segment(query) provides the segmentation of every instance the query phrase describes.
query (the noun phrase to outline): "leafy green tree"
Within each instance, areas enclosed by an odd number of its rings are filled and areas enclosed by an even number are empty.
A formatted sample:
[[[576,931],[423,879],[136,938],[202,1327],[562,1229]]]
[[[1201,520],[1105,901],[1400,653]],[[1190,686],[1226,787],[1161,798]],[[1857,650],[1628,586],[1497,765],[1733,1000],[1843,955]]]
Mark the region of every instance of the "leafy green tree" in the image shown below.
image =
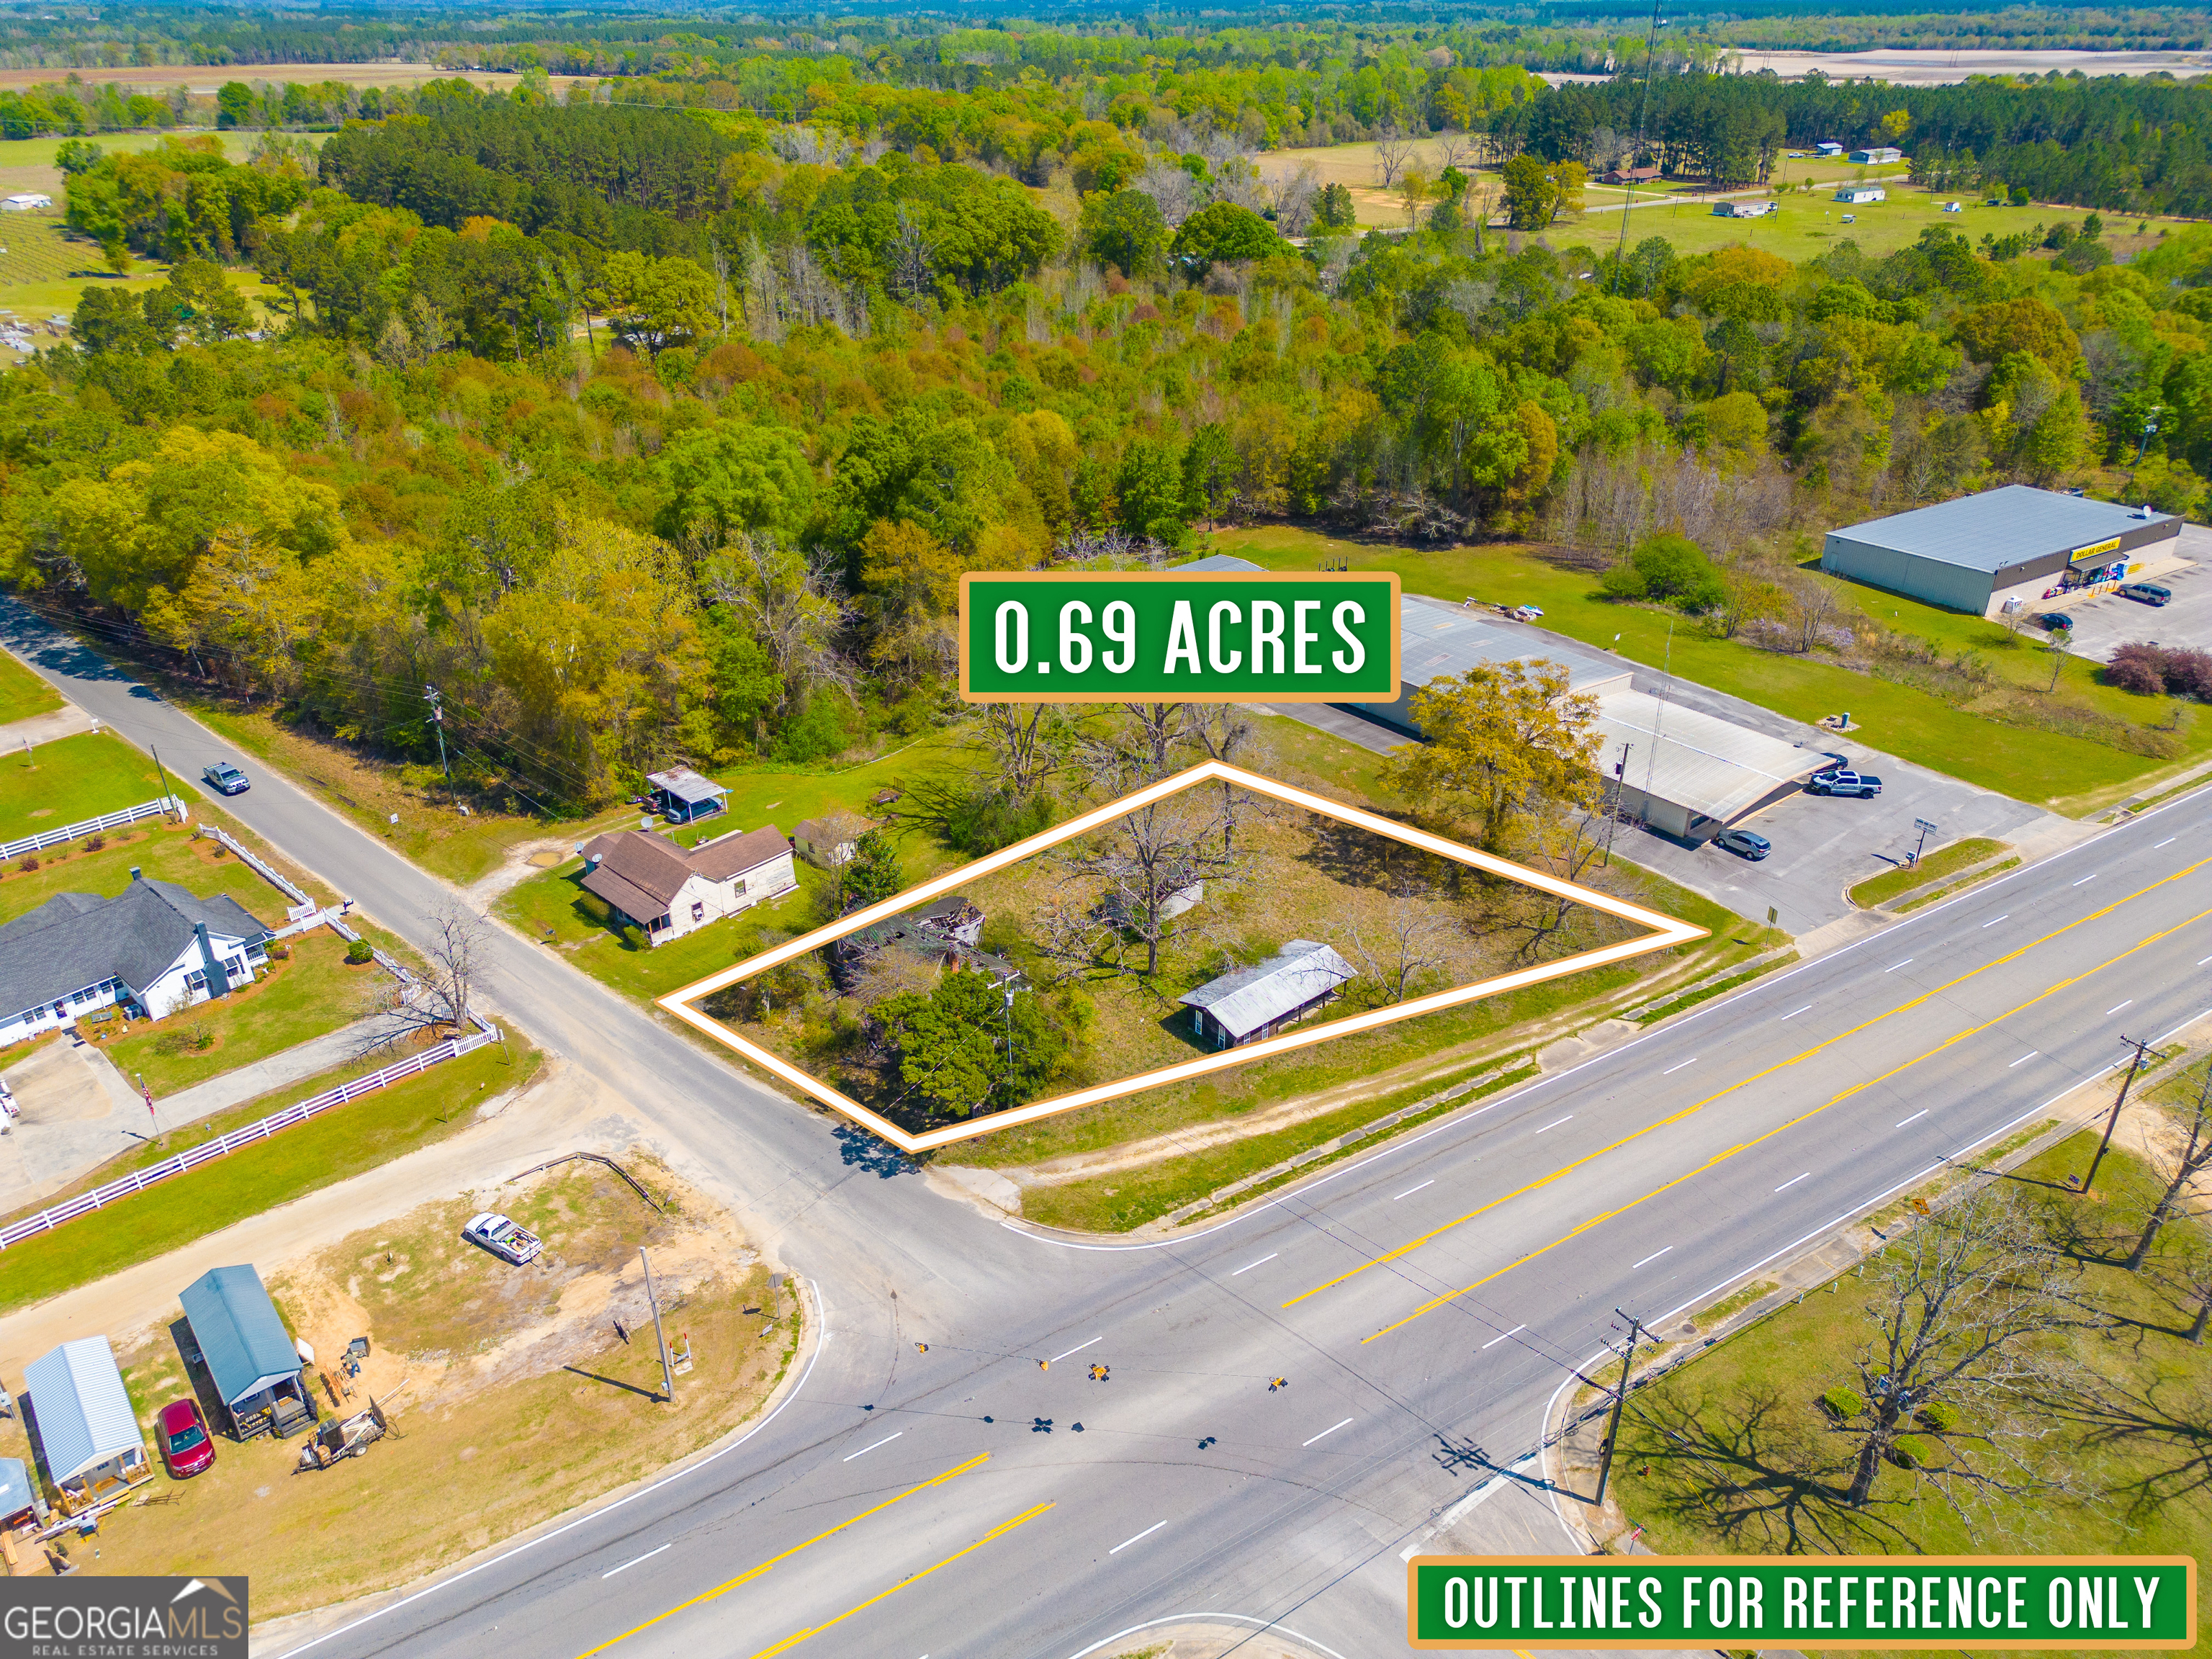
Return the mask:
[[[1177,229],[1170,250],[1201,275],[1216,263],[1239,263],[1267,258],[1285,251],[1286,246],[1261,216],[1232,202],[1215,202],[1189,216]]]
[[[1239,457],[1228,431],[1218,422],[1208,422],[1198,428],[1183,453],[1182,465],[1185,504],[1193,516],[1204,516],[1210,529],[1236,500]]]
[[[1559,199],[1559,185],[1540,156],[1526,151],[1507,161],[1502,170],[1504,198],[1511,228],[1520,230],[1538,230],[1551,223]]]
[[[1085,201],[1082,212],[1080,235],[1082,246],[1090,258],[1133,277],[1158,270],[1169,240],[1169,230],[1158,204],[1150,194],[1133,189],[1124,189],[1109,195],[1095,194]]]
[[[1129,445],[1115,478],[1115,490],[1122,528],[1132,536],[1152,538],[1171,545],[1180,541],[1187,530],[1188,520],[1182,477],[1174,448],[1153,439],[1138,438]]]
[[[677,434],[665,447],[653,468],[669,496],[654,520],[659,534],[718,544],[741,532],[768,532],[794,538],[812,511],[815,477],[797,434],[782,427],[726,424]]]
[[[81,138],[67,138],[61,141],[56,149],[55,164],[65,175],[72,177],[88,171],[100,161],[104,153],[100,144]]]
[[[605,266],[599,295],[607,308],[610,324],[619,337],[644,346],[655,359],[664,349],[691,346],[711,335],[718,323],[718,311],[714,281],[708,272],[690,259],[674,257],[657,258],[631,251],[610,255]]]
[[[190,258],[173,265],[167,283],[145,294],[142,302],[150,326],[166,340],[179,334],[201,345],[211,345],[224,340],[242,337],[252,326],[252,314],[242,295],[227,282],[222,269],[205,258]]]
[[[89,287],[82,290],[71,319],[71,337],[79,350],[91,356],[114,354],[143,355],[167,347],[169,339],[149,323],[139,295],[125,289]]]
[[[981,974],[964,970],[946,974],[930,993],[906,992],[883,999],[869,1011],[898,1052],[901,1080],[952,1115],[968,1116],[987,1105],[1000,1110],[1031,1098],[1065,1062],[1068,1038],[1033,992],[1016,991],[1009,1007],[1002,993]]]
[[[233,129],[250,124],[256,111],[257,99],[252,88],[244,82],[232,81],[222,84],[217,92],[217,126],[225,129]]]
[[[1704,551],[1688,538],[1672,532],[1659,532],[1639,543],[1628,558],[1607,571],[1601,585],[1607,592],[1618,598],[1646,598],[1670,603],[1693,615],[1722,604],[1726,597],[1725,583]]]
[[[1569,695],[1568,672],[1557,665],[1540,660],[1478,666],[1462,677],[1440,677],[1414,694],[1410,712],[1427,741],[1395,752],[1382,769],[1386,786],[1401,791],[1432,821],[1472,821],[1486,848],[1501,848],[1522,817],[1546,799],[1570,803],[1589,801],[1597,791],[1595,698]]]
[[[896,896],[905,886],[896,848],[883,830],[870,828],[856,838],[853,855],[837,866],[841,915]]]
[[[726,605],[709,609],[702,621],[702,635],[713,675],[713,708],[723,733],[732,744],[751,748],[759,744],[764,720],[783,700],[786,687],[765,649]]]
[[[1356,222],[1355,206],[1348,188],[1341,183],[1331,183],[1322,189],[1315,201],[1314,224],[1317,231],[1348,231],[1353,228]]]

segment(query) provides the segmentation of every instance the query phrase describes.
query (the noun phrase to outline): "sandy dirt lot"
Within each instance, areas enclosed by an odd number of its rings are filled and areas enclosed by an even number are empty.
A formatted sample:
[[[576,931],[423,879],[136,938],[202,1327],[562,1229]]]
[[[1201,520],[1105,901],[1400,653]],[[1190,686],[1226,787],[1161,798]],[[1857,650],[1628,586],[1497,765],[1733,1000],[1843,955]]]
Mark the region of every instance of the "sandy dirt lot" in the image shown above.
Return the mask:
[[[319,1608],[407,1583],[703,1448],[763,1410],[799,1349],[800,1317],[793,1288],[772,1273],[727,1213],[663,1167],[643,1145],[615,1139],[605,1144],[647,1197],[601,1163],[580,1161],[416,1205],[339,1238],[300,1239],[295,1254],[253,1258],[289,1331],[315,1352],[307,1375],[326,1421],[380,1405],[391,1431],[357,1456],[322,1469],[299,1466],[304,1437],[236,1443],[219,1434],[214,1467],[182,1483],[163,1476],[104,1520],[97,1540],[74,1542],[70,1559],[90,1573],[250,1571],[258,1620]],[[191,1395],[219,1423],[210,1379],[182,1358],[173,1292],[155,1316],[113,1344],[143,1424],[167,1401]],[[511,1215],[545,1241],[538,1260],[517,1267],[461,1239],[461,1224],[484,1207]],[[653,1283],[670,1346],[692,1360],[667,1397],[638,1250],[651,1250]],[[358,1375],[349,1378],[341,1362],[356,1337],[369,1346]]]

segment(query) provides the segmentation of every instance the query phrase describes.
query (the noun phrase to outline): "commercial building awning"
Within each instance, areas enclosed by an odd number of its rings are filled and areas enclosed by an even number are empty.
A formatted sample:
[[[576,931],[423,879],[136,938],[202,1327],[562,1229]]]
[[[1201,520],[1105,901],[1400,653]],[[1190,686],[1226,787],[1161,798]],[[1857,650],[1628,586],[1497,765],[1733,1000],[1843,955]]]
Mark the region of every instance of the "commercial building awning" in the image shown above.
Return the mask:
[[[1685,808],[1691,813],[1726,823],[1829,763],[1829,757],[1705,713],[1636,691],[1619,691],[1600,697],[1594,729],[1601,742],[1600,771],[1610,779],[1626,742],[1630,746],[1621,781],[1624,788]]]

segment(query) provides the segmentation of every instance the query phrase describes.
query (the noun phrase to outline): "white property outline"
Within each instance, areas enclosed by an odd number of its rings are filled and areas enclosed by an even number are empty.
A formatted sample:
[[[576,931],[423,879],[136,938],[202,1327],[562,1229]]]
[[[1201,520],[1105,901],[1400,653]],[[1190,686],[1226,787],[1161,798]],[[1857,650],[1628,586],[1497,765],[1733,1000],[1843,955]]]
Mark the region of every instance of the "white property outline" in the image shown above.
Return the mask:
[[[1152,1088],[1188,1079],[1705,938],[1710,930],[1218,761],[1210,760],[703,978],[657,1000],[671,1014],[910,1155]],[[1643,936],[1285,1035],[915,1135],[692,1006],[708,995],[928,901],[1209,780],[1231,784],[1603,912],[1651,930]]]

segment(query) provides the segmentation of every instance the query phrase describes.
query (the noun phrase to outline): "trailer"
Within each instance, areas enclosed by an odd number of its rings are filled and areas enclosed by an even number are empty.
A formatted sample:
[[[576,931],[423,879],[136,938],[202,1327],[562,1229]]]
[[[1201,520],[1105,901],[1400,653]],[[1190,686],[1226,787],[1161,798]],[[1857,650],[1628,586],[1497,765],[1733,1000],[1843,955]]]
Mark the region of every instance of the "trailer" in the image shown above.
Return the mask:
[[[347,1458],[362,1455],[368,1446],[389,1432],[389,1425],[385,1414],[372,1395],[368,1409],[341,1420],[334,1418],[324,1422],[302,1446],[295,1472],[330,1468]]]

